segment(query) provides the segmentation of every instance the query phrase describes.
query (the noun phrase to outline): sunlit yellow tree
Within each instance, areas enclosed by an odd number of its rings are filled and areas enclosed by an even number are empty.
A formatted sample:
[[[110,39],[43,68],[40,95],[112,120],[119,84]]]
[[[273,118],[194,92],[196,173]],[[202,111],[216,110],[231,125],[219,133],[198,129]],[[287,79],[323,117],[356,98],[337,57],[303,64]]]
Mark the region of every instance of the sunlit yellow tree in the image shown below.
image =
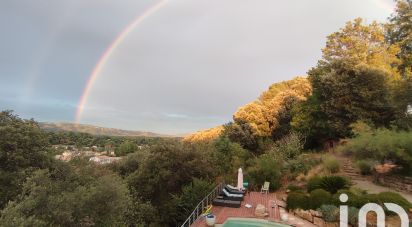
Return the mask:
[[[304,101],[311,93],[311,85],[306,77],[297,77],[295,79],[278,83],[271,85],[269,89],[262,94],[259,99],[240,108],[238,110],[234,115],[234,122],[245,122],[255,129],[255,131],[258,136],[271,136],[274,131],[280,126],[280,118],[286,114],[284,113],[290,110],[291,105],[296,102]]]
[[[398,45],[385,42],[385,35],[383,25],[379,24],[375,21],[370,24],[364,24],[362,18],[358,18],[354,20],[347,22],[345,26],[338,31],[331,34],[327,38],[326,46],[322,50],[323,58],[320,62],[320,65],[329,64],[337,60],[344,61],[348,64],[355,65],[363,64],[378,68],[385,71],[392,77],[396,79],[400,77],[396,66],[401,63],[397,55],[400,50]]]

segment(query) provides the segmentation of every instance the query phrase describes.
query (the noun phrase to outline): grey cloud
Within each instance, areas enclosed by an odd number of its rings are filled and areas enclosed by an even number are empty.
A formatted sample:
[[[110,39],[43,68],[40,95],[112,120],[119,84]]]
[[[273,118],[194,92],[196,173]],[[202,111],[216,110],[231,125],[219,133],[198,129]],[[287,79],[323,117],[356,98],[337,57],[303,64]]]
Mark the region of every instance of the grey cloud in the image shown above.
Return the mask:
[[[305,74],[308,69],[316,64],[321,55],[320,49],[324,44],[326,35],[335,31],[347,21],[359,17],[383,21],[390,13],[376,2],[392,0],[315,0],[309,1],[293,0],[287,1],[269,0],[170,0],[167,5],[149,18],[130,34],[112,55],[92,90],[81,122],[111,127],[169,133],[185,133],[231,121],[232,113],[240,106],[253,100],[272,83]],[[0,107],[14,108],[25,115],[43,120],[71,120],[74,116],[75,108],[90,73],[103,52],[131,20],[158,1],[148,0],[87,0],[41,0],[37,1],[23,0],[7,0],[0,3],[0,26],[3,35],[0,39],[0,95]],[[7,97],[20,97],[20,101],[13,101]],[[56,105],[55,100],[69,105]]]

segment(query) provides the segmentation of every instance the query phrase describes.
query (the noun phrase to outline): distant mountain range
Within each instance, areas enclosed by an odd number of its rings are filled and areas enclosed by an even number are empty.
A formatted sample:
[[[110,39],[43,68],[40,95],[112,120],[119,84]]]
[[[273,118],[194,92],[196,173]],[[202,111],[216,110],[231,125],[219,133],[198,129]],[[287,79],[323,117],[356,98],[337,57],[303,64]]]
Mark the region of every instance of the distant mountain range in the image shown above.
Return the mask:
[[[138,137],[136,136],[147,137],[171,137],[170,135],[156,134],[158,133],[139,131],[126,130],[118,129],[101,127],[90,125],[85,124],[65,123],[54,123],[43,122],[39,123],[41,128],[47,131],[64,131],[77,132],[88,133],[94,135],[117,136],[131,136]]]

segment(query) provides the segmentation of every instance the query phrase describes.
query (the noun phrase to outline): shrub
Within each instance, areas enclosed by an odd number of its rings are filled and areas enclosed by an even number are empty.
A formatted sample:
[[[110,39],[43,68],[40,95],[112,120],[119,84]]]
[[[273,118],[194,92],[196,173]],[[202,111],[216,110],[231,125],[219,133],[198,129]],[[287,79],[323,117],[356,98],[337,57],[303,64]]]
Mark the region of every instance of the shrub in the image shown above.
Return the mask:
[[[321,177],[315,176],[311,178],[310,178],[307,183],[307,190],[310,192],[316,189],[323,189],[333,194],[342,189],[348,189],[349,187],[349,181],[345,178],[341,176],[327,176]]]
[[[332,204],[332,195],[328,192],[322,189],[314,189],[310,194],[309,200],[310,202],[310,208],[312,209],[316,209],[320,207],[322,205],[328,204]]]
[[[323,159],[323,165],[326,170],[331,173],[335,173],[339,172],[340,168],[340,164],[339,161],[334,158],[330,157],[327,157]]]
[[[292,192],[298,191],[302,191],[302,188],[296,185],[292,184],[291,184],[287,186],[287,190],[288,189]]]
[[[348,210],[348,220],[349,224],[351,224],[353,226],[357,226],[358,224],[358,219],[359,209],[358,209],[355,207],[349,207]]]
[[[307,187],[306,185],[308,191],[310,192],[316,189],[322,188],[321,187],[322,178],[317,176],[313,176],[315,177],[310,178],[307,183]]]
[[[338,190],[343,189],[349,188],[349,181],[345,178],[341,176],[326,176],[322,178],[321,177],[321,182],[320,184],[321,188],[333,194],[335,194]]]
[[[340,205],[339,196],[343,193],[348,194],[348,200],[346,204],[352,207],[360,208],[364,205],[368,203],[374,203],[382,205],[385,203],[393,203],[397,204],[402,207],[406,210],[412,209],[412,204],[398,193],[390,192],[384,192],[377,194],[367,194],[363,192],[357,192],[352,189],[350,190],[345,189],[343,190],[339,190],[336,194],[332,196],[331,204]]]
[[[382,204],[385,203],[394,203],[400,206],[406,210],[407,212],[411,207],[412,209],[412,204],[407,200],[399,194],[394,192],[383,192],[378,194],[377,195],[377,200],[379,200],[375,202]]]
[[[357,167],[362,175],[370,175],[372,173],[373,169],[373,162],[365,160],[359,160],[356,164]]]
[[[271,155],[267,154],[263,154],[254,160],[252,166],[248,170],[248,178],[250,181],[251,185],[262,185],[266,181],[270,181],[270,190],[275,190],[280,187],[280,180],[282,176],[280,168],[281,168],[281,162],[277,159]]]
[[[301,192],[292,192],[288,195],[287,200],[286,202],[288,211],[289,210],[293,210],[298,208],[305,209],[309,208],[309,200],[308,196]]]
[[[282,156],[286,159],[284,160],[289,160],[296,159],[296,157],[300,155],[303,150],[304,137],[300,134],[299,133],[291,132],[291,133],[285,136],[276,142],[274,146],[270,152],[275,153],[282,154]]]
[[[334,205],[340,205],[341,203],[339,199],[339,196],[344,193],[345,194],[348,196],[348,200],[346,203],[346,205],[359,208],[361,207],[369,201],[368,195],[361,195],[351,189],[352,190],[345,189],[341,189],[343,190],[339,190],[333,197]]]
[[[318,210],[320,213],[321,211],[324,220],[329,222],[333,222],[338,220],[339,214],[339,208],[333,205],[322,205]]]
[[[179,197],[175,196],[176,201],[177,199],[177,208],[176,206],[177,218],[182,224],[183,222],[201,200],[214,188],[214,184],[206,180],[195,178],[190,184],[183,186],[182,193]]]
[[[379,129],[371,132],[365,132],[361,133],[356,137],[348,141],[345,145],[340,147],[340,150],[344,152],[352,152],[357,159],[372,159],[381,162],[386,160],[390,160],[402,167],[401,173],[409,176],[412,172],[412,132],[398,131],[383,129]]]
[[[302,173],[307,174],[310,169],[315,166],[319,164],[321,160],[317,157],[315,155],[305,154],[301,154],[303,155],[299,155],[296,159],[288,160],[286,164],[286,168],[288,169],[291,174],[293,178]]]

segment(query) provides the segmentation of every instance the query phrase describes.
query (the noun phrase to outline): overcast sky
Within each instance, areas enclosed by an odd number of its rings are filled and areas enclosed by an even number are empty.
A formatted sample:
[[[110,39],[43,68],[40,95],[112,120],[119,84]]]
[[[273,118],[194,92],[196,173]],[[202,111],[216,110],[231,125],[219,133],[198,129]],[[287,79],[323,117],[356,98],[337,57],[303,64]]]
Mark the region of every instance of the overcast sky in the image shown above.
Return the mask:
[[[236,108],[253,100],[271,84],[305,74],[309,68],[314,66],[321,55],[320,49],[324,46],[326,36],[342,27],[346,21],[361,17],[368,21],[377,20],[383,22],[390,14],[394,4],[390,0],[185,0],[169,0],[166,4],[134,28],[108,59],[91,90],[80,122],[117,128],[148,131],[171,134],[182,134],[218,125],[230,121]],[[0,109],[12,109],[22,117],[54,122],[73,122],[77,106],[92,70],[106,49],[129,23],[159,1],[140,0],[0,0]]]

